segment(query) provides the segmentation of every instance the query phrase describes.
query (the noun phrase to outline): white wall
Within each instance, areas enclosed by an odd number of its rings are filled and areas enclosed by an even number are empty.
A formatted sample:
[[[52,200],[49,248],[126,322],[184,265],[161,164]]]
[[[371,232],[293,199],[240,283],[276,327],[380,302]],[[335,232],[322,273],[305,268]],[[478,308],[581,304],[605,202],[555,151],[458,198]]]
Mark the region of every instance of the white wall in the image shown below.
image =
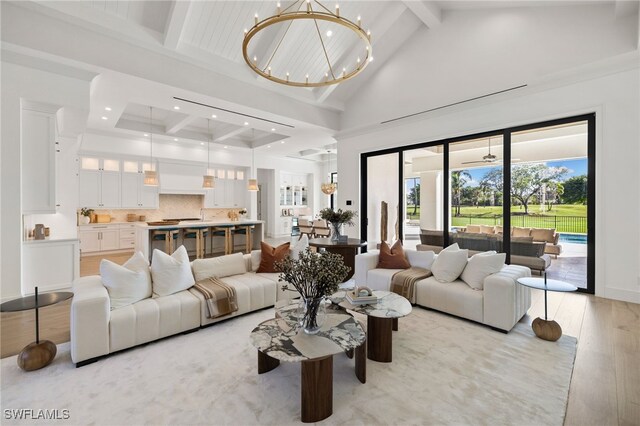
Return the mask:
[[[339,144],[339,170],[341,185],[340,200],[353,199],[358,209],[360,192],[359,163],[361,153],[389,147],[442,139],[592,112],[596,112],[596,295],[640,303],[640,272],[639,268],[640,250],[640,174],[638,164],[640,153],[639,105],[640,75],[637,58],[621,71],[590,79],[583,75],[574,77],[574,83],[568,83],[527,88],[518,96],[505,97],[493,102],[484,100],[428,115],[419,120],[408,120],[391,125],[374,127],[357,135],[337,137]],[[359,236],[359,229],[355,227],[348,230],[350,235]]]
[[[2,264],[0,280],[0,296],[3,300],[21,296],[21,257],[22,225],[20,187],[21,181],[20,168],[21,160],[20,137],[20,103],[21,99],[87,110],[89,106],[89,82],[74,78],[67,77],[17,65],[2,61],[1,96],[2,108],[1,115],[2,129],[0,185],[2,193],[0,227],[1,243],[0,260]]]
[[[529,84],[542,77],[637,49],[637,16],[615,17],[613,5],[592,4],[577,6],[560,7],[553,5],[542,7],[486,8],[444,11],[442,25],[428,29],[424,27],[416,32],[367,82],[365,90],[360,90],[347,102],[341,128],[348,129],[399,117],[525,84]]]

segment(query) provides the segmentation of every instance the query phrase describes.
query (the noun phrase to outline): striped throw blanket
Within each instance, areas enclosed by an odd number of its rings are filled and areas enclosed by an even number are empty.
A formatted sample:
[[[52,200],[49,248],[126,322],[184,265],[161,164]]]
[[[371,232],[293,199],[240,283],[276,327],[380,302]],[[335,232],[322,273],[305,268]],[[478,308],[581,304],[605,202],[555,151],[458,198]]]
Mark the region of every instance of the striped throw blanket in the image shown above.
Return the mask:
[[[194,288],[202,294],[206,302],[208,310],[208,318],[215,318],[227,315],[238,310],[235,289],[214,276],[196,282]]]
[[[390,287],[391,291],[408,299],[411,303],[415,303],[415,294],[414,290],[416,282],[432,275],[431,271],[427,269],[415,267],[411,267],[411,268],[400,271],[396,273],[392,276],[391,285]]]

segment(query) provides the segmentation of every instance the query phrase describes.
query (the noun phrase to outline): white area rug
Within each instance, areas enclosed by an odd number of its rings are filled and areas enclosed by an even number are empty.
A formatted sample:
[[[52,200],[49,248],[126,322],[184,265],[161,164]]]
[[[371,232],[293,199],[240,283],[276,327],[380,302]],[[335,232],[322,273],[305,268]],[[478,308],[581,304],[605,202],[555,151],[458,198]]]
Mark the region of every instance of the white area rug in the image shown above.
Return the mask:
[[[178,336],[120,353],[78,369],[71,362],[68,343],[59,346],[58,356],[52,365],[35,372],[25,373],[18,369],[14,356],[1,361],[2,409],[69,409],[70,419],[54,423],[85,424],[300,424],[300,365],[283,363],[269,374],[257,375],[257,353],[249,341],[249,332],[262,320],[273,317],[273,310],[268,309],[218,324],[191,334]],[[576,338],[565,336],[553,343],[537,339],[527,325],[519,324],[507,335],[473,323],[415,307],[411,315],[400,320],[400,331],[393,334],[393,360],[391,364],[367,361],[367,384],[361,384],[354,375],[354,361],[343,355],[334,355],[334,413],[322,424],[474,424],[559,425],[563,423],[576,349]],[[3,424],[13,423],[3,418]]]

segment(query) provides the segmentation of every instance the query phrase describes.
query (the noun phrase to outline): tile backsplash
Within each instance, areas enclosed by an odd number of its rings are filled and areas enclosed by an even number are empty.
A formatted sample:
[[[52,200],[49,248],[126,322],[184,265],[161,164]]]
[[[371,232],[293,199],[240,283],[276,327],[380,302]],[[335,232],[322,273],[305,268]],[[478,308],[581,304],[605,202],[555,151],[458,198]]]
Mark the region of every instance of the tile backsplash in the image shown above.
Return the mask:
[[[164,194],[159,196],[159,209],[113,209],[95,210],[95,214],[107,214],[111,216],[111,220],[115,222],[125,222],[128,214],[144,215],[147,221],[154,221],[173,218],[201,218],[201,211],[203,211],[206,219],[227,219],[227,213],[231,210],[237,211],[240,209],[233,209],[213,208],[203,209],[204,195],[174,195]]]

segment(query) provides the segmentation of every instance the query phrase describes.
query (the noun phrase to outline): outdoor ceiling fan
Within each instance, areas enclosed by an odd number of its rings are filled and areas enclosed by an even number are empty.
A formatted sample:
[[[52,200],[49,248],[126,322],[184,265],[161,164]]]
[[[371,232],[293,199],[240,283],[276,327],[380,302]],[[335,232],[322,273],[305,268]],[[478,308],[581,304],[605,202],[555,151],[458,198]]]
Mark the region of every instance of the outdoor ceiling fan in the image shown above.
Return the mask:
[[[488,154],[484,155],[481,160],[463,162],[460,164],[476,164],[497,163],[502,163],[502,159],[498,159],[495,155],[491,154],[491,140],[489,137],[488,144]],[[519,159],[513,157],[512,161],[519,161]]]

